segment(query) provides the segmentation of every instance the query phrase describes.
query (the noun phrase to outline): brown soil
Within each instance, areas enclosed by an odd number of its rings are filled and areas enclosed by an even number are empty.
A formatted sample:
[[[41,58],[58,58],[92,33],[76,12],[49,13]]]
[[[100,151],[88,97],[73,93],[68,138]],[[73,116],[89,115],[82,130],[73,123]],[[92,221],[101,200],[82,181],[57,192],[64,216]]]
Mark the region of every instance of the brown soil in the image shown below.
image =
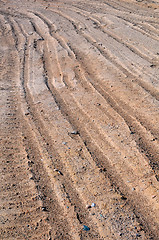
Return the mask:
[[[133,0],[87,0],[83,1],[73,0],[62,1],[22,0],[0,0],[0,113],[1,127],[0,131],[1,149],[0,153],[1,157],[0,232],[0,239],[36,239],[40,240],[63,239],[88,239],[92,240],[101,239],[126,239],[130,240],[139,239],[159,239],[159,116],[159,1]],[[84,229],[84,225],[90,228]]]

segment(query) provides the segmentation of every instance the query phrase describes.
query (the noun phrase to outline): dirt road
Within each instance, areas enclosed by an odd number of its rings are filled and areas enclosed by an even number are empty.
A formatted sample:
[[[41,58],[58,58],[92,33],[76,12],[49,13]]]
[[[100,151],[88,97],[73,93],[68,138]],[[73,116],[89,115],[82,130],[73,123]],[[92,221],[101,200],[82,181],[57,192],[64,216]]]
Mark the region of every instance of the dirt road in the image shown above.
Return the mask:
[[[1,173],[0,214],[0,239],[36,239],[40,240],[63,239],[88,239],[92,240],[101,239],[126,239],[130,240],[139,239],[159,239],[159,116],[159,1],[93,0],[78,1],[70,0],[62,1],[0,0],[0,118],[1,162],[0,169]]]

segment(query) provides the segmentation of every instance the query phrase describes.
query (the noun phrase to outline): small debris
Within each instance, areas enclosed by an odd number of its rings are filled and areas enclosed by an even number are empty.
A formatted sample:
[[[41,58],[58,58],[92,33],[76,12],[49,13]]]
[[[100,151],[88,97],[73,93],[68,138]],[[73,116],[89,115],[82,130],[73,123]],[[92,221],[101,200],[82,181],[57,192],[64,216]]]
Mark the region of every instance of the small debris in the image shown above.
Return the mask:
[[[90,205],[86,205],[87,210],[88,209],[96,206],[96,205],[97,204],[93,203]]]
[[[63,175],[63,174],[60,170],[56,169],[53,170],[57,172],[61,175]]]
[[[132,134],[132,135],[136,133],[132,131],[129,133]]]
[[[74,135],[76,135],[80,133],[77,131],[72,131],[71,134]]]
[[[91,229],[88,227],[89,226],[83,225],[83,230],[85,231],[89,231]]]
[[[138,234],[137,232],[136,237],[141,237],[141,234]]]
[[[152,198],[155,198],[156,196],[157,195],[153,195]]]
[[[132,188],[132,191],[136,190],[134,189],[136,188]]]
[[[124,196],[122,196],[121,198],[122,200],[126,200],[128,199]]]
[[[68,143],[66,142],[62,142],[63,145],[66,145]]]
[[[91,208],[91,205],[86,205],[87,210],[88,209]]]
[[[42,207],[42,211],[47,211],[46,207]]]
[[[150,67],[152,68],[157,66],[155,64],[151,64]]]

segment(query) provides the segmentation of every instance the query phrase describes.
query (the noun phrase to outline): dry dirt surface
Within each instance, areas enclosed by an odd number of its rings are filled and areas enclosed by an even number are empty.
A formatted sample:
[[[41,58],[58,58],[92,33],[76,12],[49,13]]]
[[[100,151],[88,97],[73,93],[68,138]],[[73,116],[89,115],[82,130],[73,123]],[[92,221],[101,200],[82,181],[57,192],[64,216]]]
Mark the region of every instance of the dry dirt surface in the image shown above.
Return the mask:
[[[0,0],[0,119],[1,123],[0,136],[1,143],[0,150],[1,159],[0,170],[0,239],[26,239],[49,240],[53,239],[96,240],[112,240],[159,239],[159,61],[159,1],[141,0],[136,1],[112,0],[68,0],[64,1],[18,0]]]

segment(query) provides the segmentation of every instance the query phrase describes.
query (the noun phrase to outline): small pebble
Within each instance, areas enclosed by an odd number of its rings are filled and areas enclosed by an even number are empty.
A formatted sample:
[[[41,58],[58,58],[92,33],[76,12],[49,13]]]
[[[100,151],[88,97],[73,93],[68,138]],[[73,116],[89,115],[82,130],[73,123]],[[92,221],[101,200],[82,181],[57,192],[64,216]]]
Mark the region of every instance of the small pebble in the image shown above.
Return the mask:
[[[96,205],[97,204],[93,203],[92,202],[91,207],[95,207]]]

